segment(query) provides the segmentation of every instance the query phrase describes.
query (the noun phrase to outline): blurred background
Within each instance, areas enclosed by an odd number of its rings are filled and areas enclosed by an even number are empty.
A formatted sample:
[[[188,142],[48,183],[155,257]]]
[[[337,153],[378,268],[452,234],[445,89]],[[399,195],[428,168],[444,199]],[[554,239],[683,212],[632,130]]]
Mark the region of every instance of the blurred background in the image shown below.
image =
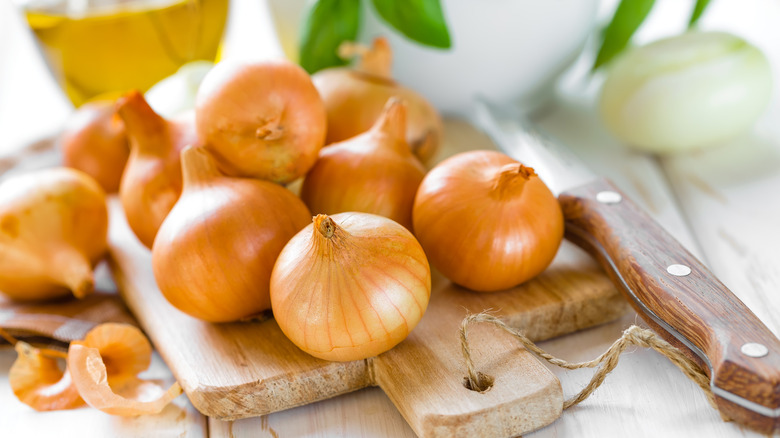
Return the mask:
[[[1,0],[0,5],[0,154],[7,154],[35,140],[58,131],[74,106],[100,93],[109,98],[130,81],[143,90],[175,71],[178,66],[195,59],[289,57],[297,62],[302,33],[319,41],[328,39],[306,27],[311,6],[316,3],[302,0],[229,0],[185,0],[181,2],[121,2],[121,14],[116,12],[115,1],[69,1],[65,7],[60,1],[36,0]],[[471,98],[478,93],[494,100],[515,99],[530,109],[549,101],[555,86],[597,94],[605,69],[590,72],[618,0],[564,0],[553,2],[495,0],[476,3],[463,0],[444,0],[450,45],[447,49],[431,47],[402,34],[403,22],[393,26],[379,16],[368,0],[361,5],[357,38],[364,42],[379,34],[389,37],[394,53],[393,73],[400,82],[422,93],[447,115],[467,115]],[[699,29],[731,32],[761,50],[775,72],[780,55],[775,23],[780,14],[780,3],[770,0],[714,0],[710,2],[659,0],[645,3],[652,7],[645,19],[643,10],[633,12],[641,24],[628,46],[638,46],[686,31],[696,2],[707,5],[696,25]],[[94,13],[113,15],[114,22],[100,23],[95,20],[65,20],[62,16],[89,16]],[[333,20],[338,27],[338,10],[320,21]],[[770,92],[777,96],[777,87]]]

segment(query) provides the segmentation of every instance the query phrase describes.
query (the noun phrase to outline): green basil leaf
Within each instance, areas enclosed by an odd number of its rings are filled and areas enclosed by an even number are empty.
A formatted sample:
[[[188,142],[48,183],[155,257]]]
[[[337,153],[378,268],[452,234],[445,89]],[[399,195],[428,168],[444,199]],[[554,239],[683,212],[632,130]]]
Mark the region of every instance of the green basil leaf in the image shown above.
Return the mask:
[[[451,41],[449,33],[439,0],[372,0],[373,4],[377,12],[386,22],[408,38],[421,44],[444,49],[451,48]]]
[[[709,4],[711,0],[697,0],[694,7],[689,23],[689,28],[693,28]]]
[[[360,16],[360,0],[316,0],[309,8],[299,46],[299,64],[311,74],[322,69],[334,66],[345,65],[350,61],[341,59],[338,55],[338,46],[345,41],[354,41],[358,35]]]
[[[607,27],[604,33],[604,37],[595,62],[593,68],[594,71],[608,62],[625,49],[634,33],[638,29],[649,13],[654,4],[654,0],[622,0],[618,6],[612,20]]]

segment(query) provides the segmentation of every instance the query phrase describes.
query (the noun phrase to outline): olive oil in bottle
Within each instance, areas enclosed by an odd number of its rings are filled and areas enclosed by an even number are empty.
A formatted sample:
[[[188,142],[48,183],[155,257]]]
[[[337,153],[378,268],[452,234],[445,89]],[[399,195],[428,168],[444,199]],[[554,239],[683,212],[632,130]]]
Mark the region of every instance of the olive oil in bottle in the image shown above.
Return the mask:
[[[24,6],[27,20],[37,38],[48,65],[73,104],[77,106],[94,97],[106,94],[117,94],[132,89],[146,90],[161,79],[176,72],[181,65],[194,60],[215,60],[226,21],[228,0],[34,0]]]

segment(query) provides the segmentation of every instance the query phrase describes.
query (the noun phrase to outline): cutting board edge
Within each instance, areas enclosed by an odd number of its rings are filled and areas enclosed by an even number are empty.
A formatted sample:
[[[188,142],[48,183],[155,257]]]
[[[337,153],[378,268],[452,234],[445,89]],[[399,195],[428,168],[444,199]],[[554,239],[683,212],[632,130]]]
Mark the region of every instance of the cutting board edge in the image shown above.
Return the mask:
[[[234,388],[205,386],[201,386],[194,388],[189,391],[185,389],[185,393],[195,408],[203,415],[222,421],[232,421],[265,415],[298,407],[325,400],[373,386],[372,382],[365,382],[365,384],[346,385],[342,388],[333,391],[321,393],[316,397],[298,397],[296,401],[277,405],[272,407],[257,405],[240,410],[235,407],[243,405],[233,402],[221,407],[207,400],[212,397],[227,393],[246,396],[252,399],[272,399],[272,391],[266,390],[248,390],[254,386],[250,384],[239,385]],[[283,383],[284,379],[274,379]]]
[[[389,390],[393,383],[383,384],[383,373],[377,373],[377,385],[387,396],[416,434],[421,438],[439,438],[483,436],[486,432],[486,425],[499,425],[498,430],[494,430],[491,436],[514,437],[539,429],[551,424],[561,416],[563,411],[563,392],[560,380],[547,370],[551,378],[547,386],[541,387],[532,395],[530,404],[526,393],[523,398],[514,399],[498,406],[494,405],[466,413],[452,415],[429,412],[412,416],[407,412],[406,405],[398,400],[394,391]],[[534,421],[522,420],[535,416]]]

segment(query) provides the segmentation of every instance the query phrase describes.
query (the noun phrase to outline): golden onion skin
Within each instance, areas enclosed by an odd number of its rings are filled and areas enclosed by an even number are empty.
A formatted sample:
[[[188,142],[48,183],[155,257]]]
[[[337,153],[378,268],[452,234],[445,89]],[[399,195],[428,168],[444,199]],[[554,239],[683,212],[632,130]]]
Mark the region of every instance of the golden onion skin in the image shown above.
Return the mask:
[[[388,350],[405,339],[423,316],[429,300],[431,288],[430,267],[422,249],[409,230],[386,218],[370,214],[349,212],[331,216],[319,215],[287,244],[276,262],[271,279],[271,301],[275,318],[285,335],[302,350],[316,357],[333,361],[351,361],[372,357]]]
[[[507,289],[522,283],[541,273],[552,261],[562,240],[564,228],[563,216],[557,199],[533,171],[504,154],[493,151],[472,151],[456,155],[442,162],[428,173],[419,188],[413,210],[414,231],[432,264],[454,283],[476,291],[485,292]]]

